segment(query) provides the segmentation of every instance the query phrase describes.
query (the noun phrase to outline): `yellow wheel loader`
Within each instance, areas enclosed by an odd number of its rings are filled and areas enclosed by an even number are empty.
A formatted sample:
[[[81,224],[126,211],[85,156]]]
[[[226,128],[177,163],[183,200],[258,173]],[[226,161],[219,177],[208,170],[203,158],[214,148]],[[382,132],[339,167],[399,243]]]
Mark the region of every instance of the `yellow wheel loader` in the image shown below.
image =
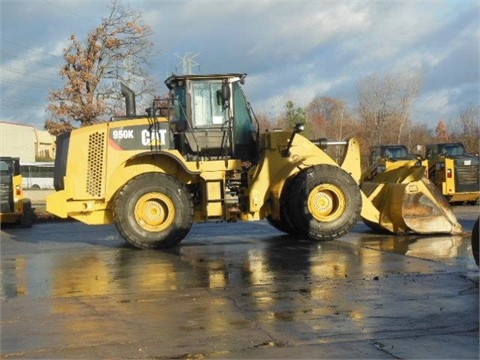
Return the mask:
[[[365,180],[372,179],[379,174],[383,172],[394,164],[398,166],[400,162],[403,165],[409,163],[418,158],[416,155],[409,153],[406,145],[396,144],[390,145],[377,145],[370,147],[369,165],[368,170],[364,173],[363,178]]]
[[[439,143],[426,145],[426,158],[428,170],[428,177],[440,190],[445,197],[452,203],[468,202],[474,204],[480,199],[480,178],[479,167],[480,159],[478,155],[469,154],[462,143]]]
[[[18,157],[0,157],[0,223],[3,224],[7,223],[14,224],[18,224],[23,227],[31,227],[34,222],[34,210],[29,199],[24,198],[24,195],[22,185],[22,178],[20,174],[20,163]]]
[[[194,222],[267,219],[274,227],[293,236],[318,241],[332,240],[348,233],[361,217],[375,228],[396,233],[425,232],[422,223],[438,220],[440,213],[445,223],[428,227],[427,232],[456,233],[462,230],[455,218],[450,216],[451,209],[436,201],[426,188],[419,185],[422,180],[405,178],[405,183],[398,184],[398,178],[387,179],[390,183],[369,183],[367,192],[360,190],[361,167],[358,141],[353,138],[341,144],[322,141],[311,141],[300,135],[303,126],[299,124],[294,130],[259,133],[257,120],[241,88],[247,74],[173,75],[164,81],[170,92],[167,100],[155,100],[144,116],[135,116],[135,94],[122,84],[122,92],[126,100],[126,117],[113,118],[110,122],[80,128],[58,136],[54,181],[57,192],[47,197],[47,211],[63,218],[70,217],[88,224],[115,223],[119,232],[129,244],[139,248],[172,247],[185,238]],[[344,146],[344,157],[340,165],[325,153],[325,146]],[[420,225],[405,223],[404,217],[411,218],[420,205]],[[385,205],[379,199],[389,199],[396,216],[384,215]],[[402,192],[408,193],[405,198],[396,198]]]

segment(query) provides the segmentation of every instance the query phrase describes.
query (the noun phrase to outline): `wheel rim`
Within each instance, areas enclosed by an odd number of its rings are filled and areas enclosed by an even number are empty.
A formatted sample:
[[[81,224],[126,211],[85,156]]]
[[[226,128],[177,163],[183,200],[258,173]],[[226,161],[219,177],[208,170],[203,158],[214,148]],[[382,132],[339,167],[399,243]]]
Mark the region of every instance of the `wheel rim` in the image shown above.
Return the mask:
[[[345,196],[339,187],[331,184],[320,184],[311,191],[308,197],[308,209],[311,215],[317,220],[323,222],[330,222],[339,218],[345,210],[346,204]]]
[[[135,208],[135,218],[137,223],[144,229],[150,232],[153,231],[162,231],[171,226],[175,218],[175,207],[173,201],[166,195],[162,193],[154,192],[143,195],[137,202]]]

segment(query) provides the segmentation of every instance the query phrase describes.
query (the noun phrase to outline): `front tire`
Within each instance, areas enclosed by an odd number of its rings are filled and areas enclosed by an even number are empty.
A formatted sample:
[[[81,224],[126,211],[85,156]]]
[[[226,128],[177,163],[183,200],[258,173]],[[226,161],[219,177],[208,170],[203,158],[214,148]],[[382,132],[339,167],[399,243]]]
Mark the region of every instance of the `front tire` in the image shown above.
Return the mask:
[[[145,249],[172,247],[182,241],[191,228],[193,220],[193,204],[190,196],[184,184],[171,176],[160,173],[148,173],[136,177],[127,183],[120,191],[115,199],[114,210],[114,215],[117,228],[121,235],[127,242],[135,247]]]
[[[288,215],[287,220],[292,228],[295,228],[298,235],[303,236],[315,241],[329,241],[344,235],[349,232],[359,219],[361,211],[362,202],[360,190],[356,182],[349,174],[339,167],[331,165],[317,165],[303,170],[295,176],[291,183],[286,201],[288,208]]]
[[[280,231],[291,235],[295,235],[296,231],[294,227],[291,226],[288,220],[289,216],[288,211],[288,205],[286,204],[286,200],[290,191],[292,182],[290,177],[284,185],[280,199],[280,220],[273,219],[270,214],[266,218],[270,225],[271,225]]]

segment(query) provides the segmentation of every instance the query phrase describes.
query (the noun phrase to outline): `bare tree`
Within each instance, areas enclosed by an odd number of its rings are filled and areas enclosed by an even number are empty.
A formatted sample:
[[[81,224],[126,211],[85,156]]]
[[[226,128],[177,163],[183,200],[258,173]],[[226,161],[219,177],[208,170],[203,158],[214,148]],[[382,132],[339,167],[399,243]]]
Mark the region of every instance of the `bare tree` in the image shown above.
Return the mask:
[[[406,138],[402,143],[407,146],[410,152],[417,155],[424,156],[425,150],[425,145],[434,142],[433,139],[432,132],[428,130],[427,124],[414,124],[409,126],[409,130],[405,138]]]
[[[265,113],[259,113],[257,114],[256,115],[256,120],[257,118],[260,133],[262,133],[270,130],[272,126],[272,124],[267,114]]]
[[[334,140],[342,140],[353,135],[356,131],[355,121],[353,119],[347,108],[346,103],[342,100],[324,96],[314,98],[307,107],[306,111],[308,123],[311,124],[312,130],[312,134],[315,137],[322,136]]]
[[[306,136],[312,139],[325,138],[329,140],[342,141],[354,136],[359,137],[358,124],[348,110],[346,104],[343,100],[324,96],[320,97],[316,96],[306,107],[306,115],[307,123]],[[327,148],[327,153],[333,158],[338,161],[343,157],[344,150],[344,146],[333,146]]]
[[[373,74],[360,80],[358,85],[359,105],[358,112],[365,129],[369,129],[373,136],[369,142],[370,145],[379,144],[385,141],[383,138],[387,124],[393,114],[392,107],[388,100],[392,98],[393,89],[391,83],[391,77],[387,75],[384,79],[377,74]]]
[[[306,118],[307,131],[310,137],[313,138],[327,137],[327,131],[326,121],[328,110],[328,105],[326,101],[325,102],[326,97],[319,97],[317,96],[310,102],[306,108],[305,112]]]
[[[419,72],[409,71],[402,72],[382,74],[374,74],[366,77],[360,80],[357,88],[359,100],[358,113],[364,129],[369,129],[371,135],[369,139],[370,145],[385,143],[400,143],[409,126],[410,114],[413,104],[420,92],[423,77]]]
[[[118,87],[114,86],[114,80],[126,82],[133,80],[142,84],[142,92],[151,92],[153,84],[146,75],[145,66],[153,54],[153,47],[149,39],[152,33],[150,27],[144,23],[141,14],[126,7],[118,0],[112,0],[109,16],[102,19],[101,25],[91,31],[84,42],[80,41],[75,34],[70,37],[71,44],[64,52],[65,64],[60,71],[61,77],[67,81],[62,89],[50,91],[47,111],[52,115],[45,123],[45,128],[55,135],[69,130],[76,127],[76,122],[80,126],[90,125],[99,122],[105,121],[109,114],[115,113],[115,102],[119,96]]]
[[[455,125],[455,136],[457,140],[462,142],[465,146],[467,150],[472,153],[479,153],[480,151],[479,147],[480,131],[480,106],[471,104],[468,107],[461,111],[460,115]]]
[[[436,141],[440,143],[444,142],[448,142],[450,137],[449,134],[448,128],[446,123],[442,118],[437,124],[437,126],[435,130],[436,137]]]
[[[397,106],[399,110],[398,118],[399,116],[397,143],[401,143],[404,135],[410,124],[410,113],[414,103],[420,93],[423,82],[423,73],[415,72],[410,70],[403,73],[399,73],[397,77],[398,79],[398,85],[397,92],[398,90]]]

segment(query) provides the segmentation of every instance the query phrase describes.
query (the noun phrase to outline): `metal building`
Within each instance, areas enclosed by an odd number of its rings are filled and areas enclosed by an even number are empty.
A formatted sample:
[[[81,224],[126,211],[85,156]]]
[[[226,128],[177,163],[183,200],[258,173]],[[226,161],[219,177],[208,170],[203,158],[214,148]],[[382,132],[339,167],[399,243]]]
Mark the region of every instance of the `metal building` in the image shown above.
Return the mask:
[[[20,162],[49,161],[54,160],[55,154],[55,137],[49,134],[48,131],[37,129],[33,126],[0,121],[0,156],[9,156],[20,157]]]

